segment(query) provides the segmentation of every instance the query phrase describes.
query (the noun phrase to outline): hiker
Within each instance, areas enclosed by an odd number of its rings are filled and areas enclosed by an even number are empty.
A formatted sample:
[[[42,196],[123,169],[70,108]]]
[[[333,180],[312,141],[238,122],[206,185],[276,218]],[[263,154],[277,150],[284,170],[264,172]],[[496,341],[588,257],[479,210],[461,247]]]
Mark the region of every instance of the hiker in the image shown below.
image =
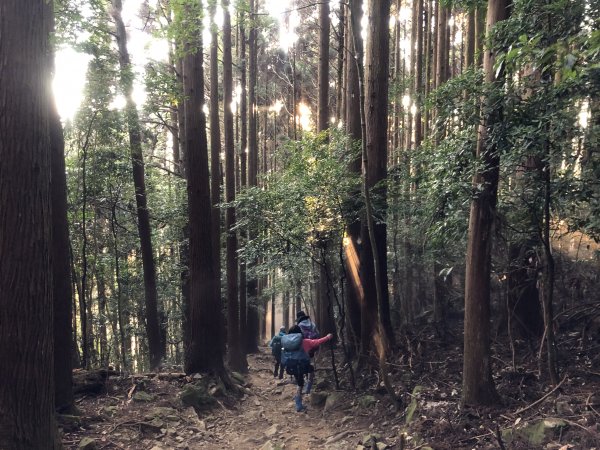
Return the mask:
[[[302,332],[304,338],[312,339],[316,339],[320,337],[318,330],[316,325],[304,311],[301,310],[296,313],[296,324],[301,328]]]
[[[281,362],[285,367],[287,373],[294,376],[298,388],[294,399],[297,413],[305,409],[302,403],[302,397],[304,385],[304,376],[309,375],[306,393],[309,394],[314,380],[314,367],[311,363],[309,353],[320,345],[332,339],[332,333],[319,339],[304,338],[300,326],[296,325],[289,329],[289,333],[281,338],[282,348],[282,355]]]
[[[281,337],[286,335],[285,328],[284,326],[281,326],[278,334],[274,336],[271,340],[269,344],[273,356],[275,360],[275,365],[273,375],[276,378],[279,374],[279,379],[283,378],[284,367],[281,363]]]

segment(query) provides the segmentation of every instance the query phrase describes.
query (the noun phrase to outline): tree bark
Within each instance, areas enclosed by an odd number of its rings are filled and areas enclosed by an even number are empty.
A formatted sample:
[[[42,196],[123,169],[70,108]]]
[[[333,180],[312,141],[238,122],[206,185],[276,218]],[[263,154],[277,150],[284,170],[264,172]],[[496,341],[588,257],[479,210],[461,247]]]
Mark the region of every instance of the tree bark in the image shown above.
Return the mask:
[[[362,272],[360,263],[361,245],[360,232],[361,228],[361,221],[357,220],[346,225],[348,238],[345,244],[345,269],[349,280],[346,301],[346,306],[348,313],[348,319],[352,333],[351,337],[355,346],[359,343],[359,339],[361,335],[361,306],[364,301],[364,292],[361,277]],[[346,131],[351,140],[350,144],[354,149],[357,143],[362,145],[361,117],[357,112],[361,108],[356,50],[354,44],[355,39],[362,40],[360,34],[355,37],[350,21],[348,19],[347,46],[348,51],[346,69]],[[348,12],[348,17],[360,24],[362,13],[362,1],[353,1],[349,7],[353,9]],[[352,173],[361,175],[361,160],[358,153],[349,168]],[[358,197],[361,193],[357,191],[353,194]]]
[[[362,312],[362,339],[363,351],[371,345],[372,336],[376,329],[378,314],[388,342],[393,343],[394,339],[390,316],[387,265],[387,228],[385,222],[387,205],[386,190],[384,183],[387,176],[388,86],[389,64],[389,24],[384,21],[389,20],[390,0],[383,0],[378,6],[371,5],[368,35],[372,37],[367,42],[365,76],[365,101],[364,105],[366,132],[366,155],[363,155],[363,171],[366,178],[366,189],[372,192],[373,205],[379,218],[377,224],[367,211],[367,222],[373,219],[373,227],[367,226],[367,230],[363,231],[363,257],[361,257],[361,265],[364,269],[365,302]],[[376,293],[378,284],[381,289],[380,296]]]
[[[125,111],[128,130],[137,208],[138,226],[142,257],[145,297],[145,324],[148,342],[150,369],[155,369],[160,365],[161,357],[166,352],[161,347],[158,313],[158,296],[156,282],[156,271],[152,247],[151,231],[147,201],[140,124],[137,110],[133,97],[133,74],[129,54],[127,48],[127,33],[121,16],[122,8],[122,0],[112,0],[112,15],[115,22],[116,38],[119,50],[119,62],[121,73],[121,88],[126,99],[126,106]]]
[[[210,196],[208,154],[208,145],[206,133],[206,118],[203,111],[204,99],[204,81],[201,31],[197,36],[189,37],[185,45],[185,56],[183,64],[185,108],[185,145],[189,223],[194,225],[189,227],[189,302],[187,322],[189,326],[185,339],[185,372],[189,373],[214,371],[220,374],[224,373],[222,340],[223,326],[219,284],[219,274],[215,273],[213,252],[214,250],[212,226],[212,206]],[[186,11],[187,17],[198,17],[197,12]]]
[[[496,208],[500,158],[497,151],[497,142],[488,142],[488,130],[502,120],[502,107],[498,99],[489,94],[482,101],[481,124],[478,129],[476,156],[481,162],[481,170],[473,177],[473,188],[479,191],[471,202],[466,260],[463,382],[462,404],[494,404],[499,400],[492,377],[490,341],[490,282],[492,239],[492,231]],[[488,0],[487,30],[488,35],[497,22],[508,19],[510,0]],[[498,88],[503,84],[503,73],[495,74],[494,69],[495,54],[493,49],[487,49],[484,56],[484,71],[486,84]]]
[[[210,1],[211,29],[210,68],[210,106],[209,110],[210,132],[210,172],[211,176],[210,181],[212,213],[211,219],[212,225],[214,267],[214,271],[219,278],[219,287],[220,285],[221,263],[221,212],[218,206],[221,201],[220,195],[222,174],[220,161],[221,157],[221,141],[219,107],[219,73],[218,69],[219,65],[218,56],[218,28],[214,21],[214,16],[216,9],[216,0]]]
[[[0,107],[3,112],[0,116],[0,252],[3,262],[0,266],[0,355],[3,371],[0,387],[0,448],[20,450],[62,448],[58,442],[54,419],[54,382],[52,366],[54,361],[52,252],[51,167],[50,107],[49,100],[50,73],[46,62],[50,54],[49,39],[52,9],[52,2],[5,0],[0,4]]]
[[[318,77],[318,114],[317,129],[320,133],[328,128],[329,120],[329,45],[330,33],[329,2],[321,2],[319,6],[319,54]]]
[[[347,26],[345,0],[340,0],[339,4],[339,8],[338,41],[337,55],[336,82],[336,111],[335,118],[338,123],[345,118],[345,69],[347,58],[346,42],[347,36],[346,30]]]
[[[51,86],[48,86],[50,117],[51,165],[52,236],[53,299],[54,315],[54,369],[55,391],[55,408],[60,412],[72,410],[74,402],[72,387],[72,365],[73,359],[72,350],[74,346],[72,328],[72,297],[68,223],[67,210],[67,194],[64,147],[64,140],[62,127],[54,99],[51,95]],[[50,52],[49,57],[50,74],[54,74],[54,52]],[[53,12],[51,9],[46,18],[51,21],[50,29],[54,29],[53,20]],[[48,3],[47,7],[51,8],[52,3]]]
[[[257,32],[256,0],[249,0],[249,16],[250,24],[248,49],[249,53],[248,94],[248,187],[258,187],[258,147],[257,124],[257,101],[256,94],[258,55],[257,42]],[[258,331],[259,333],[258,320],[259,320],[257,307],[258,289],[258,281],[255,276],[247,279],[247,334],[243,340],[246,345],[246,353],[254,353],[258,351]],[[256,263],[256,261],[249,261],[247,266],[250,271]],[[249,239],[254,239],[254,234],[251,230],[249,234]]]
[[[230,206],[226,209],[226,221],[225,225],[226,235],[227,299],[228,320],[227,324],[228,364],[233,370],[247,372],[247,363],[241,348],[239,318],[238,287],[237,244],[237,235],[235,229],[236,220],[234,207]],[[223,80],[224,102],[223,108],[224,113],[225,181],[225,199],[228,204],[235,200],[235,149],[233,123],[233,113],[231,107],[233,90],[232,69],[232,55],[231,24],[228,0],[222,0],[224,18],[223,29]]]

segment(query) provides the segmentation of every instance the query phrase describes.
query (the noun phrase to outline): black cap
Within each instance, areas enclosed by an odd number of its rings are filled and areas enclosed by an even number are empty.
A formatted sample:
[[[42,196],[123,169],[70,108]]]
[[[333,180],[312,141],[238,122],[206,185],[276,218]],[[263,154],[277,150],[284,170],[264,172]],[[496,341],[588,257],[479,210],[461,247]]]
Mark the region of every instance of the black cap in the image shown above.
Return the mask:
[[[301,310],[297,312],[296,317],[298,319],[302,317],[305,317],[306,315],[304,311]]]

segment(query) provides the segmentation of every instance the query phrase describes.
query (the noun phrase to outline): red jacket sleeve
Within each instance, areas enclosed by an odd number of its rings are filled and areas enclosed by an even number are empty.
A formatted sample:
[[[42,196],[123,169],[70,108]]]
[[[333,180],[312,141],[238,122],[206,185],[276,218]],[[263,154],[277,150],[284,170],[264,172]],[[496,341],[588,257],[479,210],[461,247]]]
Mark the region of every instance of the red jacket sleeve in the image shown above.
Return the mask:
[[[307,353],[311,350],[328,341],[332,338],[332,335],[328,335],[324,337],[317,339],[303,339],[302,343],[303,349]]]

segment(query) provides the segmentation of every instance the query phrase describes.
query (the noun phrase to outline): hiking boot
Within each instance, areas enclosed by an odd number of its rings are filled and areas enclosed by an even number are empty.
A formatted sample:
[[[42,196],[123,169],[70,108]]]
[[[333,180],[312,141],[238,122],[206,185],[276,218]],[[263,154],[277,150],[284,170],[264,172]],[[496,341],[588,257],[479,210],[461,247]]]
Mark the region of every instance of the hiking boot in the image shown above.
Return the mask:
[[[301,412],[305,409],[302,403],[302,399],[301,396],[297,395],[295,397],[294,395],[294,400],[297,412]]]

